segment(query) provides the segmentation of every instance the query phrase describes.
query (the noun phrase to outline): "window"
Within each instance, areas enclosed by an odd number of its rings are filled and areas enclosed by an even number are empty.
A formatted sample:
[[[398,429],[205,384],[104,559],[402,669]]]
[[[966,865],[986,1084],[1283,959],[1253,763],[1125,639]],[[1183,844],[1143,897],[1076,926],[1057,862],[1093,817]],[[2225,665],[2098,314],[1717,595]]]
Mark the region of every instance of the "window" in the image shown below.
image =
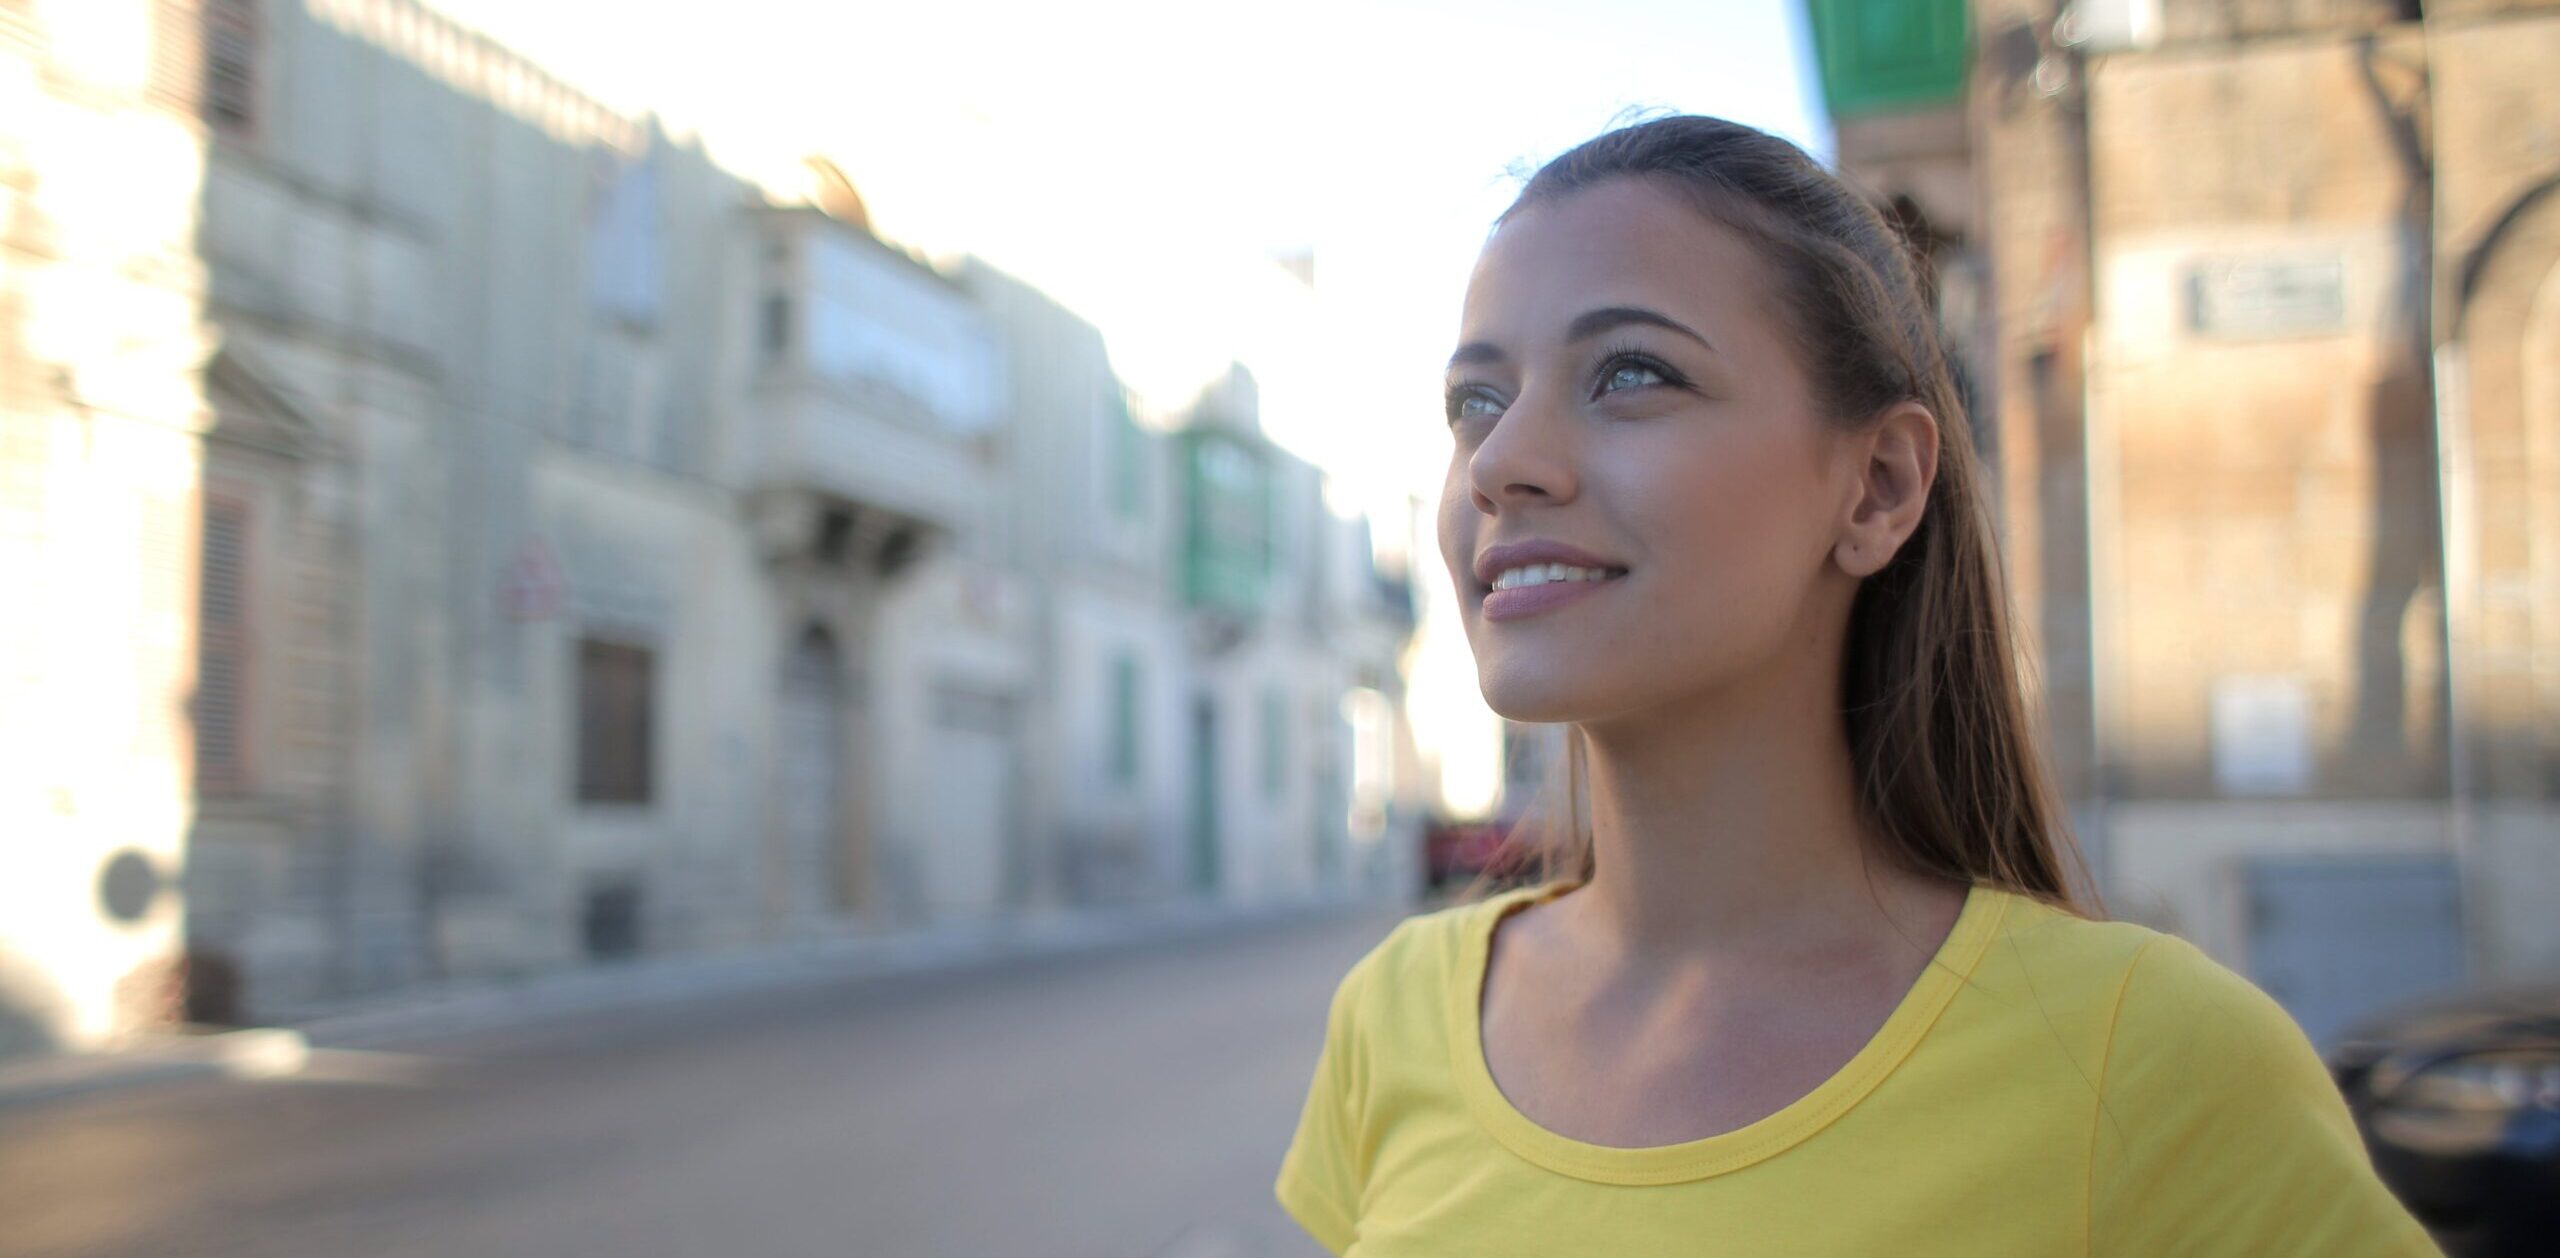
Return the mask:
[[[1109,700],[1108,767],[1110,779],[1115,785],[1129,786],[1138,780],[1139,745],[1138,702],[1139,682],[1138,661],[1124,651],[1112,660]]]
[[[1280,691],[1274,689],[1265,692],[1262,698],[1263,750],[1263,773],[1266,798],[1277,801],[1285,792],[1288,768],[1287,721],[1286,703]]]
[[[578,642],[578,699],[577,798],[582,803],[649,803],[652,790],[653,654],[645,648],[584,638]]]
[[[242,138],[254,131],[257,115],[259,34],[256,0],[204,0],[203,16],[201,117],[222,133]]]
[[[161,106],[202,119],[219,134],[242,140],[253,134],[259,113],[261,35],[258,0],[158,0],[151,6],[151,51],[146,96]]]
[[[205,795],[239,795],[248,789],[246,697],[250,515],[246,501],[208,495],[204,501],[198,620],[197,678],[193,703],[197,789]]]
[[[767,359],[781,359],[787,356],[790,343],[790,301],[787,295],[774,294],[764,297],[761,319],[761,343]]]

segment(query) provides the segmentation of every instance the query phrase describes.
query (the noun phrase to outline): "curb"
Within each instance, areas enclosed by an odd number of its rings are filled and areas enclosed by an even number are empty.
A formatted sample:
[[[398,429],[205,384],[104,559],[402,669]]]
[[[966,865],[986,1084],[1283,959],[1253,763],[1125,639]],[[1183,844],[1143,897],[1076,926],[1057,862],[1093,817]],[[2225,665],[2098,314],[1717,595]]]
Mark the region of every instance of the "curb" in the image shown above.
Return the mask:
[[[0,1111],[114,1089],[216,1077],[239,1079],[283,1077],[299,1072],[310,1058],[311,1045],[297,1029],[264,1027],[194,1034],[155,1035],[111,1052],[60,1055],[0,1066]]]
[[[439,989],[412,989],[368,1006],[340,1006],[285,1019],[282,1025],[196,1034],[155,1035],[114,1050],[0,1062],[0,1112],[104,1091],[211,1078],[277,1078],[299,1073],[316,1050],[380,1050],[421,1038],[488,1033],[581,1014],[649,1009],[880,978],[956,972],[1009,962],[1070,957],[1406,905],[1391,895],[1299,900],[1238,908],[1181,903],[1113,912],[1073,911],[887,934],[820,939],[723,955],[665,957],[555,972],[508,983],[457,984]]]

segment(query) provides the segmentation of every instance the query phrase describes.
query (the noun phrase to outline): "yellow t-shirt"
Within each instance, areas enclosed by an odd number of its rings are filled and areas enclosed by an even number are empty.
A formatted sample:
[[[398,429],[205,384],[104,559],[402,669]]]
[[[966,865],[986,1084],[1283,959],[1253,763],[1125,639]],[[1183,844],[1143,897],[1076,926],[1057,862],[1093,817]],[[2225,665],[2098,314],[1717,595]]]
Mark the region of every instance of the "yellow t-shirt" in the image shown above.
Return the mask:
[[[1278,1199],[1330,1251],[1367,1258],[1605,1255],[2250,1255],[2434,1255],[2438,1250],[2375,1176],[2342,1099],[2303,1034],[2272,1000],[2183,941],[2128,924],[2086,921],[2009,892],[1974,889],[1936,958],[1870,1042],[1827,1082],[1775,1114],[1728,1134],[1663,1147],[1619,1148],[1582,1143],[1542,1128],[1508,1104],[1484,1065],[1478,1007],[1491,930],[1498,916],[1556,889],[1527,888],[1406,921],[1351,970],[1338,987],[1313,1085],[1277,1182]]]

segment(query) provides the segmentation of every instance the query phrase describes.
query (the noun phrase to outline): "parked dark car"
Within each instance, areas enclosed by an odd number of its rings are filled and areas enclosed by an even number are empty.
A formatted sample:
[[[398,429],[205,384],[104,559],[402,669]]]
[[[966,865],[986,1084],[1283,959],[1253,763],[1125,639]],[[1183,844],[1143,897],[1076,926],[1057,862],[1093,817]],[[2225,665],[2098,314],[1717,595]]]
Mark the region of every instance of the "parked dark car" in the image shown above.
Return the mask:
[[[2381,1176],[2456,1258],[2560,1254],[2560,983],[2473,992],[2403,1008],[2367,1022],[2345,1038],[2329,1057]]]

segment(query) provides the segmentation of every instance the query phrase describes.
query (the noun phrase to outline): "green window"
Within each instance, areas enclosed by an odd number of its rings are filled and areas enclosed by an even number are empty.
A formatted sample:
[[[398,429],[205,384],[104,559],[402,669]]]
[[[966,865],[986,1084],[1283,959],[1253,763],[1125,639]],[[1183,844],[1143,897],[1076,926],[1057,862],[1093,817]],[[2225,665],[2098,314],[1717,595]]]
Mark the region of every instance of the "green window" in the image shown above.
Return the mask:
[[[1185,544],[1185,591],[1190,605],[1246,614],[1259,610],[1273,551],[1270,469],[1263,450],[1231,435],[1213,430],[1194,430],[1184,434],[1184,466],[1188,492]]]

